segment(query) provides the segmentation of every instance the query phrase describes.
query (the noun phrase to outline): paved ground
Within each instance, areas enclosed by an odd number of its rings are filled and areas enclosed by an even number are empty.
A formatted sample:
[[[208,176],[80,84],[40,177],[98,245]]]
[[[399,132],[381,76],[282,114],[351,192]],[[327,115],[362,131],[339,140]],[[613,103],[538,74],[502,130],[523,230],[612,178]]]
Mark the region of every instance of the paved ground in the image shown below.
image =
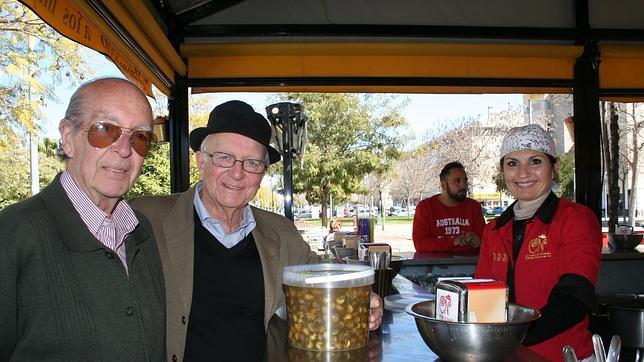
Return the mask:
[[[375,225],[374,233],[376,242],[385,242],[390,244],[394,253],[403,252],[411,252],[415,251],[411,235],[412,233],[412,223],[407,224],[385,224],[383,229],[383,225]],[[322,244],[322,238],[328,233],[328,229],[318,226],[304,220],[302,221],[296,221],[296,225],[303,233],[304,238],[309,242],[314,249],[320,248]],[[351,231],[351,227],[343,227],[341,231]]]

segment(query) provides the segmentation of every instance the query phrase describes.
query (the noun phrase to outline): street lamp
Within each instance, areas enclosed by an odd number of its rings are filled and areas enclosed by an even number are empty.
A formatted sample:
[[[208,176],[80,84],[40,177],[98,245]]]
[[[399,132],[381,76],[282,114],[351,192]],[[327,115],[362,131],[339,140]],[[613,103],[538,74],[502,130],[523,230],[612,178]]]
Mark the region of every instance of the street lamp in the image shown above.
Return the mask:
[[[284,203],[284,212],[286,217],[293,220],[292,199],[293,188],[292,187],[292,160],[298,158],[302,161],[307,139],[307,134],[306,123],[308,119],[302,110],[301,104],[286,102],[282,102],[266,106],[267,119],[271,122],[275,139],[275,143],[282,156],[284,171],[284,187],[283,191]]]

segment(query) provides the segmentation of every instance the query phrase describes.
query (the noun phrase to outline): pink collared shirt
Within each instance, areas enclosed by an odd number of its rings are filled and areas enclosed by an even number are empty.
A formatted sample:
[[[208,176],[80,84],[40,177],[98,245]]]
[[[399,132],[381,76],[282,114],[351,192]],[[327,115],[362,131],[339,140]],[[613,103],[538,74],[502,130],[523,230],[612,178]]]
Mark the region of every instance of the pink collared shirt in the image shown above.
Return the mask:
[[[125,238],[131,233],[138,224],[138,220],[133,210],[124,200],[120,200],[112,213],[111,218],[94,204],[89,198],[76,184],[69,173],[65,170],[60,177],[61,183],[71,202],[92,235],[94,235],[104,246],[113,251],[118,255],[126,271],[128,270],[126,258],[126,250],[124,242]]]

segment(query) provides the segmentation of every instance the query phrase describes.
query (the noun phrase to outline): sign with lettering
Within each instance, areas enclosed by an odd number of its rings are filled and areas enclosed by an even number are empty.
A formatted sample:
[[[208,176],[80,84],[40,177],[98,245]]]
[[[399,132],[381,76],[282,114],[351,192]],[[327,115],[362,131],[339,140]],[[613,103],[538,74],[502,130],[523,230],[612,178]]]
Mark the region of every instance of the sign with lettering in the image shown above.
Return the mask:
[[[37,14],[40,18],[66,37],[103,54],[113,61],[114,63],[127,78],[139,86],[141,90],[152,97],[151,82],[144,77],[139,69],[128,61],[128,59],[115,49],[113,45],[101,34],[69,0],[19,0]]]

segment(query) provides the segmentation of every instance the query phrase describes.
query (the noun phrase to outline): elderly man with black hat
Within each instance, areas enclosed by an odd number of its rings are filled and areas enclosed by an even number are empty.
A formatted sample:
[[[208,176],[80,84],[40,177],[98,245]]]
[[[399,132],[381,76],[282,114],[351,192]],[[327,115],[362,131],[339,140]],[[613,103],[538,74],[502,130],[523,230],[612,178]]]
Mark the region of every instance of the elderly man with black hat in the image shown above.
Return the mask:
[[[267,120],[249,105],[240,101],[229,101],[218,106],[211,112],[207,126],[193,130],[190,135],[190,146],[195,152],[201,181],[184,193],[158,197],[145,197],[135,200],[131,203],[151,220],[158,242],[165,276],[167,303],[167,342],[168,360],[213,360],[257,361],[264,359],[266,331],[269,320],[285,302],[281,284],[282,268],[287,265],[319,262],[319,258],[304,241],[291,221],[280,215],[253,207],[248,204],[257,192],[268,165],[280,161],[280,153],[270,145],[271,130]],[[375,294],[371,302],[370,329],[377,329],[382,315],[382,302]]]

